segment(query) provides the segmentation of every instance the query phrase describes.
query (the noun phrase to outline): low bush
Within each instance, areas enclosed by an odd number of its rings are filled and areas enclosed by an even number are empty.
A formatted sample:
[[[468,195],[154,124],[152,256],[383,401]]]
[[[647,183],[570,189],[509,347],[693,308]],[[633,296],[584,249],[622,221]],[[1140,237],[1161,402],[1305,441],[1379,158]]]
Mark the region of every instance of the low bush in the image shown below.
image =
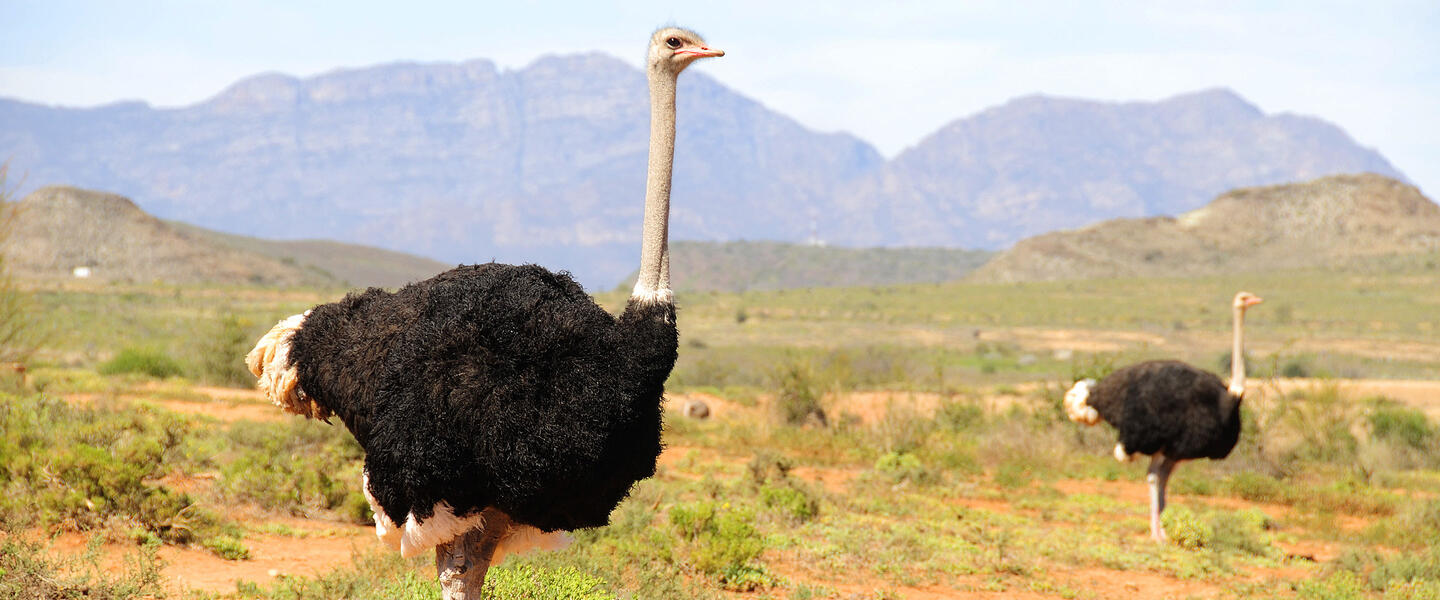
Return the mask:
[[[1253,508],[1236,511],[1221,511],[1214,514],[1210,520],[1210,528],[1213,533],[1211,546],[1218,549],[1224,549],[1257,556],[1271,556],[1276,551],[1271,543],[1271,537],[1268,531],[1274,528],[1274,522],[1262,512]]]
[[[680,538],[686,541],[690,564],[697,570],[708,575],[719,576],[728,571],[737,572],[751,563],[764,550],[764,544],[753,524],[753,515],[747,510],[730,507],[729,503],[718,504],[714,501],[703,501],[695,503],[675,506],[669,512],[670,523]]]
[[[1162,514],[1162,524],[1172,543],[1182,548],[1195,550],[1211,546],[1215,538],[1214,528],[1200,519],[1194,512],[1185,507],[1171,507]]]
[[[154,547],[143,547],[119,569],[103,569],[99,566],[95,549],[96,538],[90,551],[78,561],[56,562],[48,558],[39,544],[11,539],[0,544],[0,598],[22,600],[36,599],[51,600],[85,599],[96,600],[126,600],[134,598],[162,598],[166,596],[161,581],[160,567]]]
[[[1369,413],[1368,420],[1374,438],[1382,440],[1391,441],[1415,449],[1426,449],[1432,445],[1436,437],[1436,431],[1425,414],[1419,410],[1397,406],[1382,406]]]
[[[582,573],[571,567],[544,569],[525,564],[493,569],[487,573],[483,596],[492,600],[614,600],[617,596],[607,589],[607,583],[602,579]]]
[[[307,420],[289,419],[281,424],[244,422],[234,423],[226,433],[223,453],[216,458],[221,473],[220,488],[232,499],[253,502],[267,508],[304,514],[315,509],[336,510],[356,522],[369,522],[370,512],[360,490],[362,450],[344,428]]]
[[[874,469],[883,479],[891,483],[909,482],[916,484],[930,484],[939,482],[939,473],[927,467],[916,455],[906,452],[889,452],[879,457],[875,462]]]
[[[108,375],[121,374],[140,374],[158,378],[162,378],[181,375],[183,371],[179,363],[159,349],[129,347],[121,350],[110,360],[100,365],[98,371],[102,374]]]

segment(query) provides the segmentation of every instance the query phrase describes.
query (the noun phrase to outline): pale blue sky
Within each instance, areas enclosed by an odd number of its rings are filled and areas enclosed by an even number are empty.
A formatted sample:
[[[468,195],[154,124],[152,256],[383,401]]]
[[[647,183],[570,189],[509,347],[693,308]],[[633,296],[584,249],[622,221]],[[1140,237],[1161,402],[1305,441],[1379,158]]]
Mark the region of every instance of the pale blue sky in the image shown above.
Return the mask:
[[[85,106],[140,98],[161,107],[201,101],[240,77],[266,70],[302,75],[396,60],[447,61],[490,57],[506,67],[521,67],[540,54],[603,50],[638,65],[648,32],[669,22],[695,28],[729,55],[699,67],[724,83],[816,129],[852,131],[890,156],[951,121],[1024,94],[1040,93],[1111,100],[1155,99],[1207,87],[1228,86],[1267,111],[1315,115],[1343,126],[1360,144],[1378,149],[1432,197],[1440,191],[1440,2],[1421,0],[1353,2],[971,1],[710,2],[674,0],[667,2],[404,2],[0,0],[0,96],[71,106]]]

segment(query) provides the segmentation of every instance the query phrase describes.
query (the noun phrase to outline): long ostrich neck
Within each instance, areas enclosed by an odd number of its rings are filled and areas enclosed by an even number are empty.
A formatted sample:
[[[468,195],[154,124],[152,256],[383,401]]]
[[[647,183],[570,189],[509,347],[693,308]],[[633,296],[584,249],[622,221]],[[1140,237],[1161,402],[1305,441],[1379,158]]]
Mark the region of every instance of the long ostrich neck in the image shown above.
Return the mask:
[[[649,157],[644,220],[642,233],[641,264],[637,281],[632,296],[666,300],[670,291],[668,256],[668,219],[675,139],[676,76],[653,67],[649,71],[651,115]]]
[[[1243,397],[1245,390],[1245,362],[1243,354],[1243,325],[1245,309],[1240,306],[1234,307],[1233,324],[1232,371],[1230,383],[1228,388],[1231,395],[1237,398]]]

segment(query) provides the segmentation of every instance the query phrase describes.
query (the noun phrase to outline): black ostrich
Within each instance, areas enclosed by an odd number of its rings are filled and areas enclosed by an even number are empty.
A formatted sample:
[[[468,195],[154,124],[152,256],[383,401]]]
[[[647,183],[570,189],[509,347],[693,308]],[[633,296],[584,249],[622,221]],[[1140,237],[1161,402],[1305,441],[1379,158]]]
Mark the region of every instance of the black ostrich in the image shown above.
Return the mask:
[[[677,75],[698,58],[724,56],[691,31],[667,27],[652,34],[647,60],[651,103],[651,133],[640,276],[625,310],[616,318],[597,305],[570,276],[533,265],[464,265],[393,293],[373,288],[280,321],[245,358],[269,398],[287,411],[323,420],[338,415],[365,451],[364,490],[374,511],[377,534],[407,557],[437,546],[437,566],[446,598],[478,597],[489,564],[510,552],[563,539],[562,531],[603,525],[636,481],[652,476],[660,450],[662,388],[677,358],[677,330],[668,270],[668,214],[675,132],[675,98]]]
[[[1169,476],[1180,461],[1199,458],[1224,459],[1237,443],[1241,429],[1240,405],[1245,391],[1245,367],[1243,357],[1243,322],[1245,311],[1264,300],[1247,292],[1238,292],[1233,301],[1233,321],[1232,376],[1228,386],[1216,375],[1181,362],[1170,360],[1142,362],[1119,369],[1097,382],[1092,379],[1080,380],[1066,393],[1064,405],[1070,420],[1093,426],[1103,419],[1118,430],[1119,440],[1113,453],[1118,461],[1127,462],[1136,454],[1152,455],[1147,476],[1151,498],[1151,535],[1156,540],[1167,539],[1159,516],[1165,508],[1165,490]]]

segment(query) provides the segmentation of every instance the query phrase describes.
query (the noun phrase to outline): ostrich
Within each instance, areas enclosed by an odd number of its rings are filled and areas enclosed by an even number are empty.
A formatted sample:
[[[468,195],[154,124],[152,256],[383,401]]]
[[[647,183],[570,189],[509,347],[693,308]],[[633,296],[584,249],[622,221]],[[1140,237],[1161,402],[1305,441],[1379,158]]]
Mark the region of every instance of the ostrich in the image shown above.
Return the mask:
[[[1262,302],[1262,298],[1243,291],[1235,295],[1232,304],[1233,318],[1232,374],[1228,387],[1217,375],[1174,360],[1148,361],[1120,368],[1101,380],[1087,379],[1077,382],[1065,395],[1065,408],[1070,420],[1093,426],[1103,419],[1118,430],[1119,440],[1113,452],[1118,461],[1127,462],[1136,454],[1152,455],[1147,474],[1151,503],[1151,537],[1160,542],[1167,538],[1159,516],[1165,508],[1165,489],[1169,477],[1179,461],[1199,458],[1224,459],[1238,442],[1241,429],[1240,407],[1245,391],[1245,367],[1242,347],[1244,314],[1248,308]]]
[[[445,598],[478,598],[488,567],[506,553],[564,542],[563,531],[607,525],[610,513],[636,482],[652,475],[660,452],[663,386],[677,358],[678,342],[673,294],[669,286],[668,220],[675,133],[675,96],[678,75],[697,58],[724,56],[692,31],[668,26],[652,34],[646,63],[652,113],[639,279],[623,313],[617,317],[597,305],[568,274],[532,265],[466,264],[392,293],[374,287],[282,320],[263,337],[245,359],[269,399],[289,412],[325,420],[337,415],[365,451],[363,490],[374,512],[377,536],[409,558],[433,547]]]

